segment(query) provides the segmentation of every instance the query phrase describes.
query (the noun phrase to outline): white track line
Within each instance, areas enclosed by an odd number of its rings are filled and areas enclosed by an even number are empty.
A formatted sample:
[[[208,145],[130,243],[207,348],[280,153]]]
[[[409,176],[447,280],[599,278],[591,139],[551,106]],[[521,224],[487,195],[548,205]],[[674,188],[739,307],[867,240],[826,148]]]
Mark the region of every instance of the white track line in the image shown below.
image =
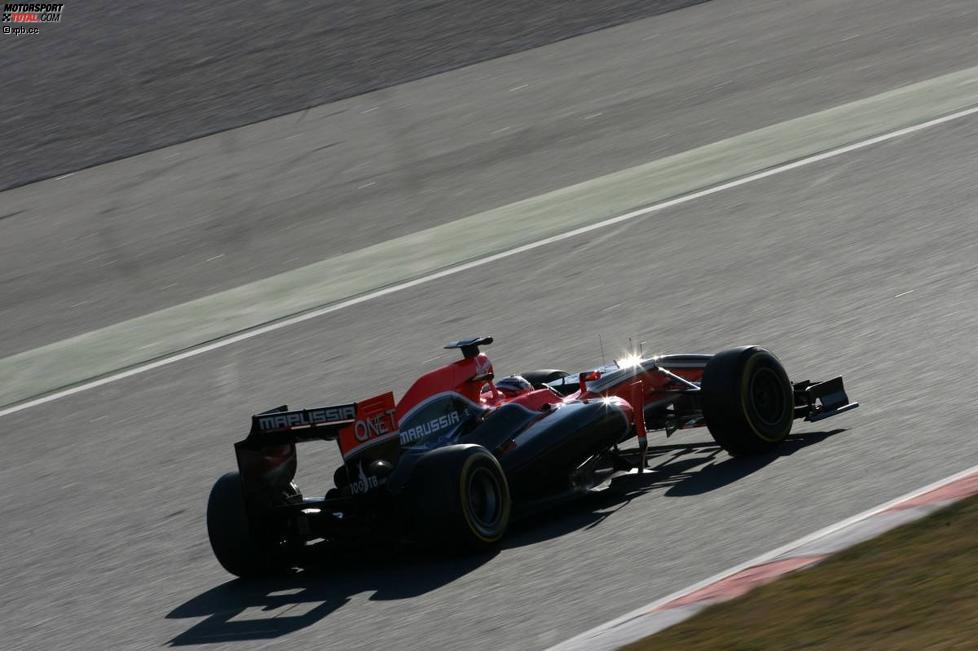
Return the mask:
[[[320,308],[282,319],[232,335],[89,381],[11,405],[0,410],[1,417],[101,386],[280,329],[474,268],[505,258],[627,221],[786,172],[976,114],[978,107],[973,107],[800,159],[697,191],[689,193],[605,220],[438,271],[416,279],[400,283]]]
[[[603,632],[610,630],[646,615],[671,602],[719,582],[747,569],[767,563],[796,549],[859,523],[903,503],[967,477],[978,473],[978,464],[922,487],[800,538],[668,595],[551,647],[548,651],[565,651],[588,648],[587,642]]]

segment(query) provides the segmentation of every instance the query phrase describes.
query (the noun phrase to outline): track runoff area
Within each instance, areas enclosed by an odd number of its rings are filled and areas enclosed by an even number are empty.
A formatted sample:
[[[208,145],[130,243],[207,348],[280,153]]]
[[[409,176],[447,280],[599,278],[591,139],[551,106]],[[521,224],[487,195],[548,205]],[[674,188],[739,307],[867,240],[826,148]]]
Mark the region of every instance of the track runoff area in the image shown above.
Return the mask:
[[[655,634],[692,617],[710,606],[732,600],[790,573],[811,568],[837,553],[903,525],[926,517],[941,509],[978,494],[978,465],[897,498],[818,531],[659,599],[553,647],[549,651],[594,651],[617,648]]]

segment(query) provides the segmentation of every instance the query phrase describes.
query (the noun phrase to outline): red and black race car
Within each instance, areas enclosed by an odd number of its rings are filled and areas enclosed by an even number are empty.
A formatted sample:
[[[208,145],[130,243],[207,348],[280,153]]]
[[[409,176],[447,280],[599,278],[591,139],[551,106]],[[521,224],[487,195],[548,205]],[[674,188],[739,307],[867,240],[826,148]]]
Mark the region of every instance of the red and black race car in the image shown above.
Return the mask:
[[[677,430],[705,425],[719,445],[734,456],[769,453],[787,438],[794,419],[819,420],[858,407],[847,398],[841,376],[824,382],[790,382],[781,364],[769,351],[751,345],[713,354],[634,355],[597,369],[575,374],[554,370],[535,371],[495,380],[492,363],[479,347],[492,343],[491,336],[452,342],[463,358],[422,375],[396,403],[390,391],[360,402],[293,411],[284,406],[254,415],[248,437],[234,445],[239,470],[222,476],[211,490],[207,513],[208,534],[217,559],[232,574],[243,576],[262,574],[302,564],[322,547],[367,540],[437,541],[440,546],[475,549],[496,544],[506,532],[514,508],[588,491],[620,472],[643,472],[648,431],[664,430],[667,436]],[[335,485],[321,497],[304,497],[293,481],[297,470],[296,443],[315,440],[337,440],[343,461],[332,477]],[[624,455],[618,446],[637,438],[637,454]]]

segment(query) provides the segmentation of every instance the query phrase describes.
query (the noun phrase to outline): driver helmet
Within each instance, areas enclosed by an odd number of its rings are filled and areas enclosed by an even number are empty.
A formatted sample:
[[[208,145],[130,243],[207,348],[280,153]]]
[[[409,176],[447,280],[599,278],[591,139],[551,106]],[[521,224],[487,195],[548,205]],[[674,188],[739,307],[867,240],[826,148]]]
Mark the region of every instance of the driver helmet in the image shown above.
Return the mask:
[[[530,382],[521,376],[517,375],[503,378],[495,382],[495,386],[498,391],[507,397],[514,397],[531,392],[533,388]]]

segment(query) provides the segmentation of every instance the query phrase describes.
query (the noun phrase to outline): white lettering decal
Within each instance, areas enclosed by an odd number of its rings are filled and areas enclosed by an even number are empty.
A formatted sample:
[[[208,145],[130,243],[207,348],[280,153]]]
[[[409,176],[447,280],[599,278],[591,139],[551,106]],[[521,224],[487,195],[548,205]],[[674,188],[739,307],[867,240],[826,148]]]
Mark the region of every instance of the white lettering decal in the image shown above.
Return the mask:
[[[407,445],[418,441],[425,438],[433,433],[447,428],[460,422],[460,412],[454,411],[446,415],[441,416],[401,432],[400,439],[402,445]]]
[[[274,430],[287,429],[298,426],[308,426],[355,419],[356,411],[353,405],[325,408],[263,416],[259,418],[259,428],[263,430]]]
[[[359,465],[359,478],[350,484],[350,492],[354,495],[365,493],[370,490],[379,486],[379,482],[376,476],[367,476],[363,469],[362,462]]]
[[[365,442],[371,438],[375,438],[391,432],[389,425],[394,421],[394,410],[387,410],[382,414],[378,414],[355,422],[354,429],[355,438],[360,442]]]

